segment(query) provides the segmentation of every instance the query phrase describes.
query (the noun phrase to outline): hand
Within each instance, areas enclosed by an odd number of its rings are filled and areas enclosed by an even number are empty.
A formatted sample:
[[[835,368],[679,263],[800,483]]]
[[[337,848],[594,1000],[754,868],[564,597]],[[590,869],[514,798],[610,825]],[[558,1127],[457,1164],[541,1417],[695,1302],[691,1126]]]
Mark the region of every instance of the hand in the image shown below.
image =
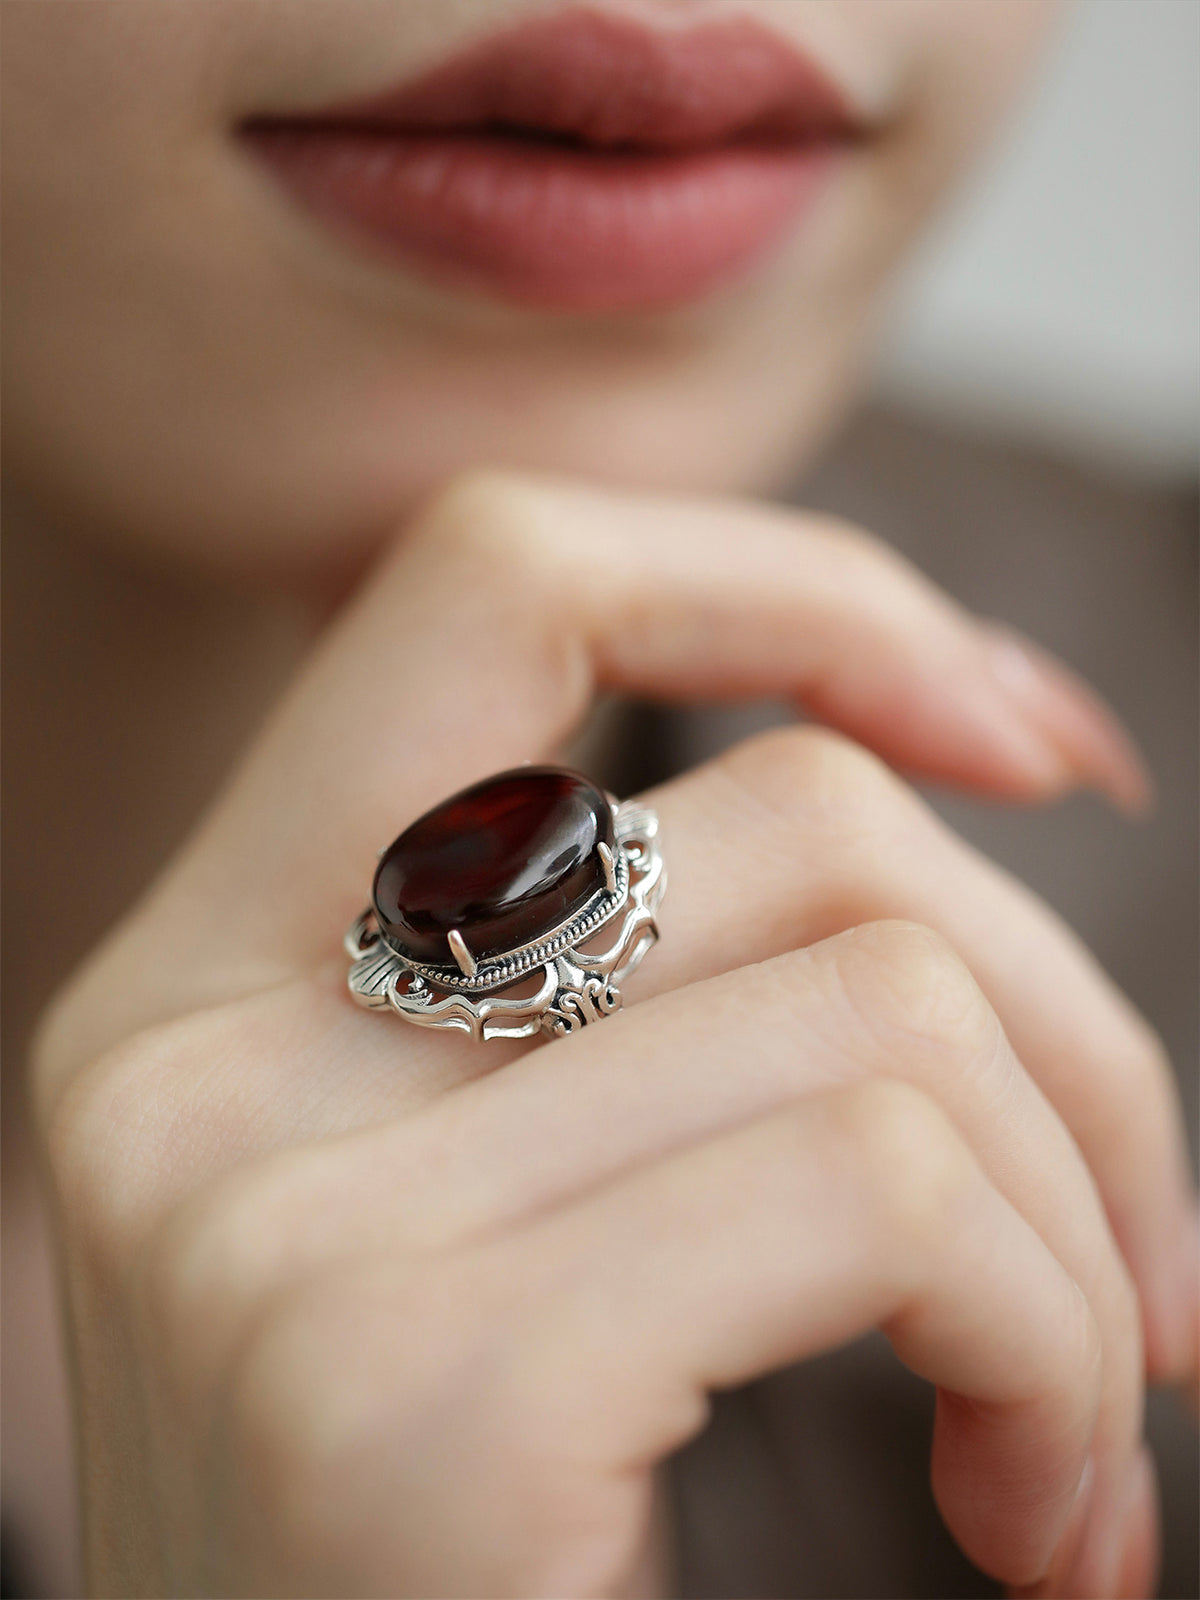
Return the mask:
[[[35,1088],[59,1209],[79,1387],[90,1572],[103,1593],[649,1594],[667,1583],[654,1468],[704,1424],[706,1395],[878,1327],[939,1392],[932,1475],[945,1520],[970,1557],[1007,1583],[1083,1595],[1149,1592],[1155,1493],[1141,1442],[1142,1326],[1153,1373],[1182,1381],[1196,1370],[1194,1213],[1170,1075],[1154,1036],[1046,908],[948,834],[880,761],[833,733],[798,727],[752,742],[655,793],[671,875],[661,943],[628,987],[626,1012],[553,1047],[469,1043],[356,1011],[347,997],[339,934],[360,908],[376,851],[404,822],[466,781],[557,749],[600,686],[667,696],[789,693],[900,766],[1014,798],[1050,796],[1085,778],[1136,801],[1138,770],[1094,702],[1036,655],[1021,679],[996,669],[1006,646],[862,534],[779,511],[615,496],[482,475],[433,500],[319,649],[223,798],[160,882],[57,1003],[40,1041]]]

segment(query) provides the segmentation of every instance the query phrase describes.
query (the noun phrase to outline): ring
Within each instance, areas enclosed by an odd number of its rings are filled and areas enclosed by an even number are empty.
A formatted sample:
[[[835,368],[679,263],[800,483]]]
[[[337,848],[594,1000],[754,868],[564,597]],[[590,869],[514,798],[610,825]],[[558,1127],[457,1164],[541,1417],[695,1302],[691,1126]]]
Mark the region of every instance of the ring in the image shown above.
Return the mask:
[[[659,937],[655,914],[667,886],[655,812],[636,802],[619,802],[577,771],[526,765],[475,784],[441,803],[407,827],[379,856],[369,906],[346,932],[350,993],[364,1007],[390,1010],[417,1025],[463,1031],[478,1039],[571,1034],[621,1008],[621,984]]]

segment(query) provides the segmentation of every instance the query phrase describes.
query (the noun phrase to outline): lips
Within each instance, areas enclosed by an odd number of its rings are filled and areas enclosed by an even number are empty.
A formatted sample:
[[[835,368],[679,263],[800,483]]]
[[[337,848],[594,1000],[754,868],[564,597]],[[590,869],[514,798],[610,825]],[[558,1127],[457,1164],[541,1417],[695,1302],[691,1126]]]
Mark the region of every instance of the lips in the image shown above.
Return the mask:
[[[858,132],[841,95],[791,44],[749,18],[669,31],[596,11],[572,11],[529,22],[481,42],[414,82],[365,100],[295,116],[250,119],[240,130],[246,144],[302,206],[382,259],[506,299],[549,309],[606,312],[661,308],[695,299],[744,274],[812,207],[833,159]]]

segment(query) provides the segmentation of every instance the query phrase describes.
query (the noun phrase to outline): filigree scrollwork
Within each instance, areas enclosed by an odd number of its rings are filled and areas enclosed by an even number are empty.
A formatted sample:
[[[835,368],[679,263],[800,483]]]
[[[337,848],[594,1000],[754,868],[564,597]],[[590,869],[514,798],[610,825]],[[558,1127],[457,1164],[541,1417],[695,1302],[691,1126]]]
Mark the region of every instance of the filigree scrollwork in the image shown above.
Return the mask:
[[[579,988],[560,986],[551,1006],[542,1020],[542,1029],[553,1038],[562,1038],[566,1034],[578,1034],[579,1029],[621,1010],[621,990],[607,978],[597,978],[579,972]],[[560,968],[567,963],[559,962]]]

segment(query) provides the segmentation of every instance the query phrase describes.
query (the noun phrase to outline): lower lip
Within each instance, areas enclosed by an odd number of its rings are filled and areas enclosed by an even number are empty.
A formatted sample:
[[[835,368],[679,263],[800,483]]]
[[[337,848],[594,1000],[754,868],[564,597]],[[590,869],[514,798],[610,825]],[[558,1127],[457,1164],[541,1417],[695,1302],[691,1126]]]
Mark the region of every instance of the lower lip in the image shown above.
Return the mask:
[[[248,128],[248,142],[296,198],[332,225],[396,262],[429,270],[437,277],[540,308],[600,312],[660,309],[691,301],[743,276],[809,213],[839,146],[831,140],[775,145],[735,144],[678,152],[607,151],[501,134],[421,134],[311,127]]]

